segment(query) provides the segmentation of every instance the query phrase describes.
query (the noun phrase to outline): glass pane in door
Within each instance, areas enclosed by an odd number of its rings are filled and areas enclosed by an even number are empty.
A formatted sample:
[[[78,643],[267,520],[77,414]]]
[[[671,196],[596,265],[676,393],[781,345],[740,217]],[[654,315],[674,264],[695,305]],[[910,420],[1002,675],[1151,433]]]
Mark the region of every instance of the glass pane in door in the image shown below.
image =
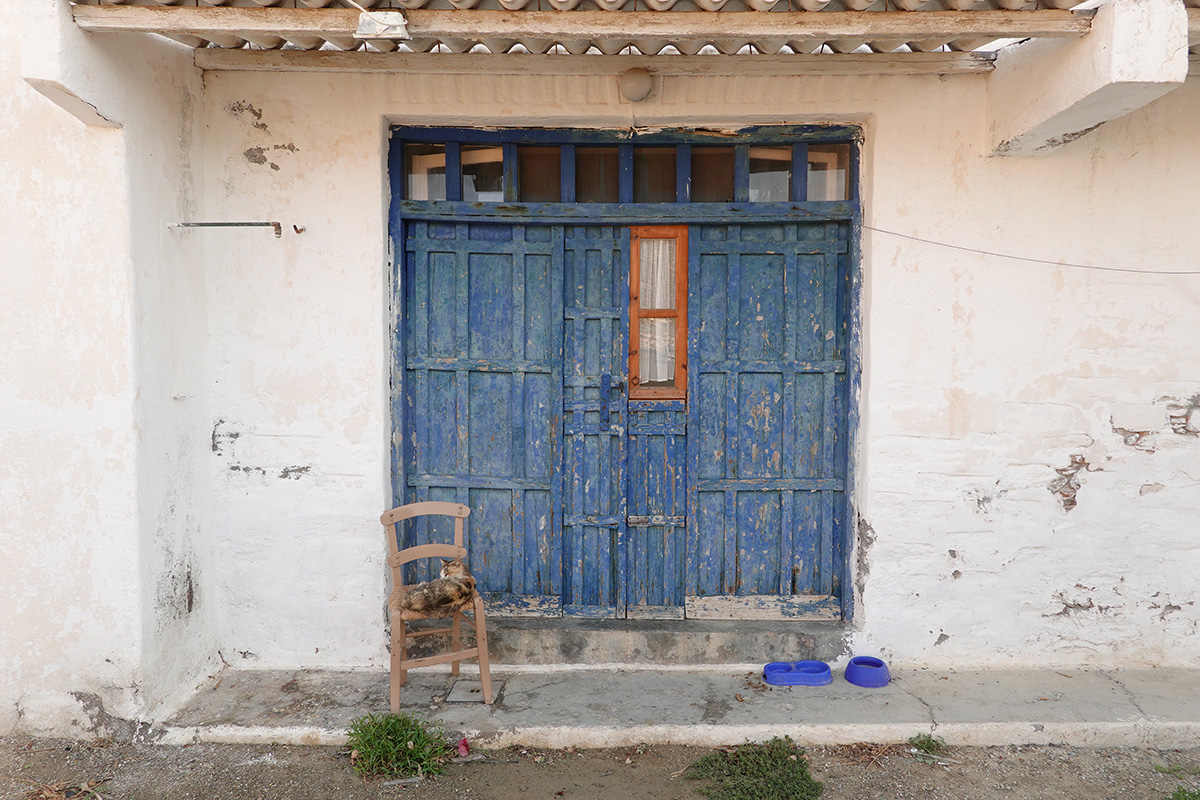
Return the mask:
[[[786,202],[790,199],[792,151],[790,147],[750,147],[749,152],[749,202]]]
[[[832,145],[810,145],[808,149],[808,174],[807,183],[808,201],[843,201],[848,199],[848,183],[850,152],[850,144],[836,144]]]
[[[533,146],[520,146],[518,150],[518,199],[527,202],[561,202],[561,160],[559,147]]]
[[[674,147],[656,147],[635,147],[633,151],[634,193],[634,202],[643,203],[673,203],[676,199],[676,156]]]
[[[639,243],[639,302],[642,310],[676,309],[676,239],[654,239],[642,238]]]
[[[405,165],[407,180],[405,199],[419,201],[434,201],[446,199],[446,165],[445,144],[405,144],[404,149]]]
[[[696,202],[732,202],[734,198],[734,171],[735,151],[734,147],[710,146],[693,146],[692,151],[691,178],[691,201]]]
[[[494,146],[475,146],[465,145],[461,147],[462,200],[474,202],[503,202],[503,148]]]
[[[674,319],[658,319],[652,318],[639,320],[639,385],[643,388],[675,388],[675,350],[676,340]]]
[[[576,147],[576,201],[588,203],[618,203],[619,163],[617,147]]]

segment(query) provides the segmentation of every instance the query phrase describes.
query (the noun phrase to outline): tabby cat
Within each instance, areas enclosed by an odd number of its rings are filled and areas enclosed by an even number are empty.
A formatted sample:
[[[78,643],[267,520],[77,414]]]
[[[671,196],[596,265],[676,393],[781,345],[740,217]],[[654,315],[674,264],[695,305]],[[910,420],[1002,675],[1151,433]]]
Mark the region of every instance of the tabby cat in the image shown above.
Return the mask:
[[[473,600],[476,586],[475,578],[468,573],[461,558],[444,562],[440,578],[406,587],[402,593],[394,592],[389,606],[395,611],[399,611],[401,620],[413,620],[439,616],[448,616],[466,606]]]

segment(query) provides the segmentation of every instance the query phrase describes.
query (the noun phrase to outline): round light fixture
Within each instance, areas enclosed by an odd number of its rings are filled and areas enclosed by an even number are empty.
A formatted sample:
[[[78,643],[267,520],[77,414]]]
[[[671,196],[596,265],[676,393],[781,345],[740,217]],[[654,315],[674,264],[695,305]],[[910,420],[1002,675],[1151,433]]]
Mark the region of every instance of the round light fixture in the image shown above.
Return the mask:
[[[621,94],[625,99],[631,102],[639,102],[645,100],[650,94],[653,88],[653,77],[649,71],[643,68],[638,67],[626,70],[618,78],[618,83]]]

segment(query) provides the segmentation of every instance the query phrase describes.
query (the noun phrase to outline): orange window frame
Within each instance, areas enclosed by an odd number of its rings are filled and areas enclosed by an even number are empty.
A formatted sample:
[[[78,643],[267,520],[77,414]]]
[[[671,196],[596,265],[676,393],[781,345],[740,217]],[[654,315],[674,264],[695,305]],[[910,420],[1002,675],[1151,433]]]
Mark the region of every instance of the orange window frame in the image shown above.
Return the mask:
[[[687,263],[687,225],[671,226],[631,226],[630,304],[629,319],[629,399],[687,399]],[[675,309],[642,309],[639,302],[640,284],[641,239],[674,239],[676,243]],[[639,387],[640,364],[639,357],[641,319],[675,319],[675,378],[673,387]]]

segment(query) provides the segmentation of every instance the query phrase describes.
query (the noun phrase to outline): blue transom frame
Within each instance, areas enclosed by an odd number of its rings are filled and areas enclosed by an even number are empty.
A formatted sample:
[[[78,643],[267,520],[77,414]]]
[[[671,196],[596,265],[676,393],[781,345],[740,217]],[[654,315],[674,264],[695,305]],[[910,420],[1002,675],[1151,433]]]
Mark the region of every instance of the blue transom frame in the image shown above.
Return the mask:
[[[843,294],[844,338],[839,369],[844,376],[842,408],[824,412],[830,420],[840,413],[845,436],[837,445],[844,454],[838,468],[843,472],[837,508],[830,508],[827,498],[825,513],[836,517],[836,541],[827,542],[829,550],[825,557],[829,571],[824,587],[812,586],[806,591],[829,592],[830,602],[823,607],[827,618],[851,619],[854,583],[850,571],[850,556],[855,528],[852,496],[855,483],[854,438],[858,428],[858,398],[861,369],[860,250],[862,216],[860,197],[861,130],[854,126],[779,126],[748,127],[734,132],[689,129],[646,131],[573,129],[476,129],[397,126],[392,129],[387,161],[391,191],[389,227],[393,257],[391,297],[392,355],[392,470],[395,503],[417,500],[409,474],[417,458],[415,437],[404,433],[413,430],[418,405],[414,395],[416,379],[409,372],[413,362],[406,339],[406,302],[414,277],[406,256],[420,228],[422,236],[460,237],[464,242],[488,229],[477,226],[512,226],[512,237],[525,242],[519,249],[530,266],[521,268],[531,275],[544,267],[551,272],[573,268],[549,255],[555,247],[566,251],[565,259],[594,258],[588,263],[608,263],[614,275],[628,267],[619,260],[628,257],[628,235],[621,237],[619,228],[633,225],[688,224],[721,238],[721,225],[740,232],[740,226],[789,225],[803,223],[813,230],[825,228],[833,238],[808,247],[813,253],[838,250],[845,266]],[[612,559],[611,582],[646,585],[645,572],[626,567],[626,551],[607,553],[604,547],[606,524],[614,530],[612,542],[629,535],[624,520],[628,511],[623,500],[619,508],[568,509],[556,524],[563,527],[569,520],[582,524],[572,546],[572,537],[557,529],[540,541],[525,541],[515,533],[514,538],[532,554],[540,547],[558,548],[559,557],[542,558],[540,567],[567,573],[565,578],[514,576],[505,589],[488,599],[498,600],[503,613],[538,615],[576,614],[587,616],[673,616],[671,606],[684,607],[679,598],[641,597],[640,601],[630,600],[621,584],[604,585],[604,579],[572,587],[571,565],[562,563],[562,551],[575,548],[574,558]],[[616,145],[619,159],[619,203],[563,203],[518,202],[515,148],[522,144],[561,145],[564,168],[572,161],[574,146]],[[464,144],[488,144],[504,146],[504,201],[488,203],[458,200],[422,201],[405,199],[405,165],[402,146],[406,143],[435,143],[447,145],[446,181],[449,188],[459,182],[457,148]],[[551,402],[560,404],[561,415],[546,418],[555,429],[559,451],[594,446],[594,435],[609,432],[598,418],[597,410],[609,411],[607,397],[600,399],[598,386],[579,382],[573,390],[569,373],[550,377],[566,385],[565,393],[577,392],[579,397],[561,395]],[[734,145],[738,157],[735,165],[736,199],[743,202],[721,203],[690,202],[689,148],[694,145]],[[791,146],[793,151],[793,188],[788,202],[745,202],[746,154],[749,145]],[[677,147],[676,203],[632,203],[633,145],[668,145]],[[850,144],[848,196],[845,201],[809,201],[805,195],[806,182],[795,168],[807,165],[806,149],[809,144],[843,144]],[[570,348],[570,322],[573,317],[627,324],[627,298],[609,296],[600,304],[574,310],[564,305],[549,313],[568,323],[544,329],[561,339],[556,345],[559,359],[568,359],[561,341],[566,336]],[[661,414],[639,401],[627,401],[624,414],[614,409],[621,430],[636,427],[639,416],[646,424],[644,430],[655,432],[676,430],[670,412],[689,413],[678,403],[660,406]],[[536,498],[544,487],[551,504],[560,504],[556,512],[563,514],[562,503],[571,504],[570,476],[555,475],[544,482],[522,481],[516,492]],[[633,519],[643,527],[669,538],[671,525],[680,522],[679,508],[642,509]],[[672,545],[658,545],[660,559],[665,569],[688,569],[687,590],[694,593],[703,581],[702,569],[689,562],[685,568],[677,562],[682,558],[695,560],[695,553],[671,555]],[[499,491],[485,482],[441,487],[442,495],[422,495],[431,499],[454,499],[466,503],[476,491],[484,497],[473,502],[487,505],[487,491]],[[536,226],[554,226],[556,243],[550,249],[526,242]],[[818,490],[833,485],[789,474],[785,490]],[[730,515],[757,513],[755,508],[741,509],[736,493],[729,493],[726,501],[718,501]],[[467,360],[481,371],[508,369],[509,360],[499,359],[494,363],[476,358]],[[563,199],[574,199],[574,170],[563,169]],[[696,475],[688,479],[709,488],[730,489],[731,484]],[[775,616],[804,616],[812,607],[783,605]],[[690,504],[684,515],[697,524],[696,486],[689,485]],[[696,431],[691,432],[687,446],[689,465],[697,464]],[[809,358],[794,375],[821,369],[822,357]],[[726,559],[725,569],[738,569],[737,554],[713,554],[713,560]],[[587,430],[589,445],[570,446],[571,430],[581,433]],[[615,467],[619,478],[626,481],[626,450]],[[742,364],[736,373],[753,378],[757,366]],[[607,373],[595,376],[620,390],[620,383]],[[514,507],[510,523],[516,528],[529,523],[515,520],[523,511]],[[414,542],[436,535],[429,531],[414,532]],[[525,435],[521,426],[531,424],[527,419],[514,431],[506,429],[506,435]],[[596,230],[603,241],[589,243],[582,240]],[[467,257],[486,258],[487,246]],[[530,508],[542,509],[547,501],[537,498]],[[490,569],[482,564],[471,567],[477,575]],[[560,454],[555,471],[568,469]],[[792,510],[790,500],[783,502],[785,518]],[[693,297],[701,288],[699,280],[689,289]],[[517,381],[524,387],[530,373],[523,373]],[[809,234],[788,232],[789,241]],[[481,533],[478,538],[484,547],[491,537]],[[697,387],[689,376],[689,397]],[[735,588],[743,582],[741,573],[731,585]],[[628,342],[617,337],[618,352]],[[487,560],[482,549],[472,559]],[[585,426],[571,428],[573,418]],[[457,192],[448,188],[448,197],[457,198]],[[460,388],[460,396],[467,397],[470,390]],[[553,286],[563,286],[561,274]],[[527,367],[540,375],[542,367]],[[504,505],[492,497],[491,506]],[[696,312],[689,301],[689,317]],[[602,545],[596,547],[596,530]],[[536,565],[525,569],[531,576]],[[794,270],[795,264],[789,260],[788,270]],[[753,391],[766,391],[764,384]],[[518,303],[525,295],[518,291]],[[480,581],[487,588],[487,576]],[[466,269],[460,265],[447,270]],[[698,426],[697,419],[687,421]]]

